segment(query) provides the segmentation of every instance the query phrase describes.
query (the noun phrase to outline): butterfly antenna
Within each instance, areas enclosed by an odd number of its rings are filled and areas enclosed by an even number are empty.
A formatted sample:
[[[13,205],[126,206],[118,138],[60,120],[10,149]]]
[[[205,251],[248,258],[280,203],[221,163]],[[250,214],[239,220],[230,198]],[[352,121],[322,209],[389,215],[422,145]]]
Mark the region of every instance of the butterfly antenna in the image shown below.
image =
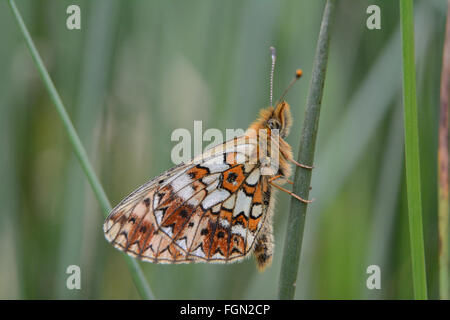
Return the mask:
[[[276,51],[274,47],[272,46],[270,47],[272,63],[271,67],[270,80],[270,106],[273,106],[273,84],[274,70],[276,59]]]
[[[302,74],[302,70],[301,69],[297,69],[296,72],[294,79],[292,80],[288,86],[284,91],[279,100],[279,101],[283,101],[285,96],[290,89],[297,80],[301,78]]]

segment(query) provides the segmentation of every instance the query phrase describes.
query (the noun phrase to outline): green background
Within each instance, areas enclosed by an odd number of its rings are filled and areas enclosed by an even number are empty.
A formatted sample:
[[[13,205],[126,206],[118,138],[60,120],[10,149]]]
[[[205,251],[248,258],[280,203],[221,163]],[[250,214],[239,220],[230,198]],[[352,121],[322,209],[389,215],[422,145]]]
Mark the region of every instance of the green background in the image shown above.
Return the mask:
[[[108,196],[114,205],[136,187],[171,167],[172,131],[177,128],[193,129],[193,120],[203,120],[203,129],[246,128],[269,101],[270,46],[274,45],[278,52],[273,97],[278,98],[293,76],[296,68],[303,68],[304,76],[287,95],[295,120],[288,140],[296,154],[315,48],[325,1],[206,1],[112,1],[18,0],[17,5],[93,163]],[[401,48],[398,1],[338,0],[335,13],[312,183],[311,196],[317,200],[309,207],[295,297],[326,299],[413,299],[404,168],[403,129],[401,90]],[[76,159],[57,114],[39,77],[6,1],[0,3],[0,299],[72,299],[139,298],[123,258],[102,236],[103,215]],[[415,1],[417,79],[424,234],[429,298],[438,298],[437,188],[436,175],[440,77],[446,6],[446,0]],[[155,296],[162,299],[276,299],[289,196],[279,193],[274,216],[275,250],[273,265],[264,273],[258,273],[253,258],[231,265],[163,265],[141,264]],[[66,7],[77,3],[81,9],[81,30],[67,30],[66,25]],[[81,290],[67,290],[65,268],[73,264],[81,267]],[[381,30],[366,29],[367,7],[375,3],[381,7]],[[366,268],[373,264],[381,267],[381,290],[368,290]]]

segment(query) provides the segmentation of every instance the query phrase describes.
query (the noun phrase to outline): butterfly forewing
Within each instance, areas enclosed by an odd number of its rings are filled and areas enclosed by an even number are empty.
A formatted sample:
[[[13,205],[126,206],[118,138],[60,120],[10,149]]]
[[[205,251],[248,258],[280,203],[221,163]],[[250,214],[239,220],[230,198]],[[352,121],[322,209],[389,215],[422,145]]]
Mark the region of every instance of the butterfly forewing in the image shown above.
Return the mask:
[[[234,139],[207,151],[202,155],[187,163],[179,165],[148,182],[122,201],[110,214],[103,225],[106,238],[117,248],[143,260],[160,263],[219,262],[230,262],[242,259],[252,251],[257,235],[266,218],[269,205],[270,192],[267,177],[262,175],[259,164],[255,160],[256,141],[244,136]]]

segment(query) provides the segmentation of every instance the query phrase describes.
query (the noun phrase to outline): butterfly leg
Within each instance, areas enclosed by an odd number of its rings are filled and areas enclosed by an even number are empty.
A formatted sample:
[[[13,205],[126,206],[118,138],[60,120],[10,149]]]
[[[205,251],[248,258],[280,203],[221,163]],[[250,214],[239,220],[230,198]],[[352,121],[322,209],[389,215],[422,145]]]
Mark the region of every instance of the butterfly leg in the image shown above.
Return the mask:
[[[308,169],[312,170],[314,167],[315,166],[310,166],[298,163],[298,162],[291,158],[292,159],[288,159],[297,166],[307,169]]]
[[[255,248],[253,252],[254,256],[255,256],[258,269],[261,273],[267,267],[271,264],[272,260],[274,246],[272,228],[272,223],[268,222],[262,229],[256,241]]]
[[[281,175],[277,175],[275,176],[270,178],[269,181],[270,184],[275,187],[282,191],[287,193],[297,199],[305,203],[311,203],[315,200],[314,199],[310,200],[306,200],[297,195],[290,191],[278,185],[273,182],[275,180],[284,177]]]

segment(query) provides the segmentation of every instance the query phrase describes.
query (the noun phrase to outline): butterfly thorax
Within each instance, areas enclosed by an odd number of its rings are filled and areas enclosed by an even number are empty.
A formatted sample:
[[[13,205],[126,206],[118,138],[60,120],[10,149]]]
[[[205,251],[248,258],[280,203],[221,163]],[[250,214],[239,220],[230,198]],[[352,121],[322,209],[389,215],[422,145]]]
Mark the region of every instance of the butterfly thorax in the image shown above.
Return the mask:
[[[287,178],[291,175],[291,168],[289,162],[292,158],[292,151],[290,145],[283,139],[288,135],[292,120],[289,106],[286,102],[282,102],[275,107],[271,107],[261,110],[259,118],[253,123],[249,127],[246,132],[246,136],[250,138],[258,141],[258,145],[255,156],[260,164],[269,168],[271,165],[275,170],[269,171],[270,175],[274,176],[280,174]],[[276,165],[272,165],[275,160]]]

